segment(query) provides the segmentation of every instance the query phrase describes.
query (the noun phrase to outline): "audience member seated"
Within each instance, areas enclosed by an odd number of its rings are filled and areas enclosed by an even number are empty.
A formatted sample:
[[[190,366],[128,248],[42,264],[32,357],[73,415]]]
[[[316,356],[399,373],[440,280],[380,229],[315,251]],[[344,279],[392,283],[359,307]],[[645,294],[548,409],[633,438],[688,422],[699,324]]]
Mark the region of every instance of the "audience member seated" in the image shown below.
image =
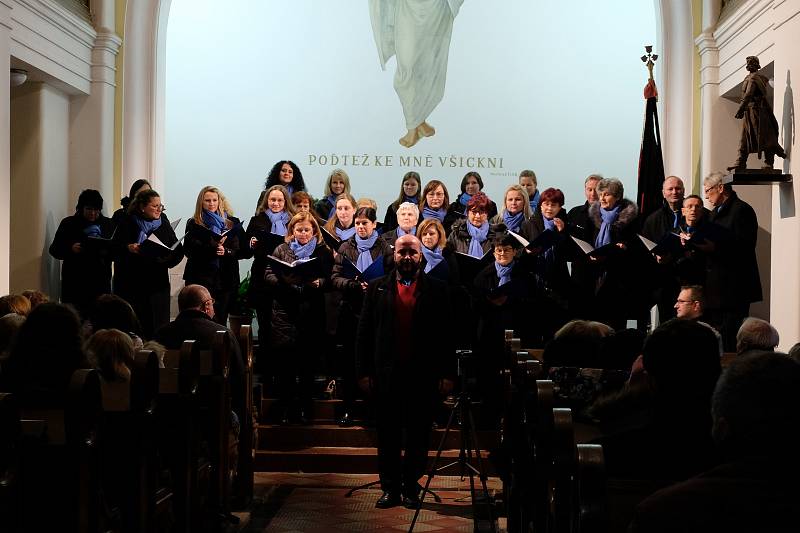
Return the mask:
[[[22,291],[22,295],[25,296],[30,301],[31,305],[31,309],[35,308],[40,304],[49,302],[49,296],[43,292],[39,290],[31,289]]]
[[[141,335],[141,327],[138,319],[132,307],[127,301],[116,295],[108,294],[99,296],[95,302],[93,313],[90,315],[91,329],[92,333],[104,329],[116,329],[127,333],[133,337],[139,338]]]
[[[645,343],[642,356],[634,365],[630,386],[634,393],[646,398],[641,389],[650,387],[650,404],[643,412],[641,404],[628,405],[638,411],[639,417],[630,417],[628,423],[634,426],[602,437],[599,441],[603,446],[607,470],[609,477],[657,480],[668,482],[683,480],[714,465],[713,444],[711,440],[710,402],[713,389],[720,372],[720,362],[717,339],[709,328],[691,321],[674,319],[663,324],[652,333]],[[615,416],[623,417],[630,413],[616,411]],[[624,393],[620,402],[625,402]]]
[[[86,361],[82,350],[81,327],[79,317],[71,307],[56,303],[44,303],[32,311],[18,331],[16,341],[0,376],[0,390],[23,394],[54,393],[58,395],[66,392],[71,375],[75,370],[86,367]]]
[[[604,368],[600,356],[603,340],[608,337],[614,335],[614,331],[608,326],[600,322],[584,320],[571,320],[555,332],[553,340],[547,344],[543,354],[544,362],[551,367],[577,367]]]
[[[800,363],[800,342],[798,342],[789,349],[788,355],[794,359],[796,361]]]
[[[117,329],[101,329],[93,334],[87,341],[84,347],[85,354],[90,365],[98,370],[105,381],[110,382],[130,380],[131,369],[134,359],[134,344],[129,335]]]
[[[175,320],[156,331],[154,340],[168,349],[179,349],[184,340],[195,340],[200,350],[207,350],[212,348],[216,332],[227,329],[213,320],[214,313],[213,300],[208,290],[200,285],[187,285],[178,293],[178,301],[179,313]],[[229,332],[229,346],[231,357],[229,378],[233,410],[241,417],[244,404],[244,366],[238,343],[233,334]]]
[[[677,318],[695,321],[707,327],[713,331],[719,342],[719,350],[721,356],[723,352],[723,342],[720,333],[712,326],[704,320],[705,301],[704,290],[702,286],[696,285],[684,285],[681,288],[674,306]]]
[[[2,367],[9,354],[10,349],[22,324],[23,324],[26,318],[13,312],[0,317],[0,372],[2,372]]]
[[[778,332],[769,322],[753,317],[746,318],[736,334],[736,351],[737,355],[747,355],[759,351],[774,351],[779,343],[779,336]]]
[[[17,294],[11,294],[0,297],[0,317],[10,313],[14,313],[23,316],[27,316],[31,310],[31,302],[25,296]]]
[[[747,532],[763,531],[776,532],[797,531],[800,512],[800,486],[797,481],[800,470],[800,461],[796,452],[796,443],[800,435],[800,365],[783,354],[763,353],[736,359],[721,377],[712,400],[713,437],[724,459],[721,464],[686,481],[659,491],[649,497],[638,506],[629,530],[636,533],[706,531]]]

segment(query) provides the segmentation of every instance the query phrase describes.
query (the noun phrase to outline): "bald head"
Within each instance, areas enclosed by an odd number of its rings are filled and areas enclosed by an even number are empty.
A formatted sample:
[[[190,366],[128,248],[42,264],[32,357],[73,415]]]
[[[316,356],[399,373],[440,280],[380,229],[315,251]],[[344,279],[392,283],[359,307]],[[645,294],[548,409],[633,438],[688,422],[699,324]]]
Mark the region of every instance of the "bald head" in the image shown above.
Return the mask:
[[[196,284],[190,284],[181,289],[178,295],[178,303],[179,311],[183,311],[189,309],[201,310],[213,318],[213,300],[209,292],[204,286]]]
[[[394,258],[399,275],[404,279],[409,279],[415,276],[417,273],[421,259],[421,244],[418,238],[410,234],[399,237],[396,241],[395,246]]]
[[[676,176],[669,176],[664,180],[662,190],[663,197],[673,211],[677,211],[681,209],[683,200],[684,199],[685,189],[682,179]]]

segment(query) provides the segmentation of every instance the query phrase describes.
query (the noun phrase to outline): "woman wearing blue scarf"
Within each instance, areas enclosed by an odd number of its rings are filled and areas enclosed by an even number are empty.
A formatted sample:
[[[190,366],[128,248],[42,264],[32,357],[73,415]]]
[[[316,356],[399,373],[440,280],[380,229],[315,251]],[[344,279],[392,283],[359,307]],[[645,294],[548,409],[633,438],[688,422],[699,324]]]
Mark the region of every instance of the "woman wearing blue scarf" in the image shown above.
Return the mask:
[[[265,282],[275,296],[271,314],[270,367],[277,369],[278,394],[282,410],[281,423],[296,421],[304,424],[311,413],[311,406],[314,374],[317,369],[314,364],[323,348],[325,333],[325,293],[330,283],[330,276],[333,263],[333,253],[325,244],[317,221],[311,213],[304,212],[294,215],[288,225],[287,242],[277,247],[271,255],[287,263],[313,259],[316,263],[313,270],[302,277],[290,275],[282,275],[268,266],[265,271]]]
[[[357,202],[349,193],[343,193],[336,199],[335,208],[335,214],[324,225],[325,230],[340,241],[339,246],[353,237],[356,233],[355,224],[355,214],[357,207]],[[333,251],[338,252],[338,247]]]
[[[327,221],[335,216],[335,206],[337,197],[342,194],[351,194],[351,188],[348,174],[343,169],[334,169],[329,175],[324,188],[324,197],[317,201],[314,206],[316,213],[322,220]]]
[[[244,232],[238,219],[232,216],[232,210],[226,198],[218,188],[211,186],[206,186],[199,192],[193,217],[187,221],[184,250],[187,260],[183,278],[187,284],[198,284],[207,288],[214,300],[215,321],[227,327],[227,320],[230,308],[236,296],[240,281],[238,262],[240,245],[244,240]]]
[[[419,210],[416,204],[408,202],[404,202],[397,209],[396,214],[398,222],[398,226],[392,230],[382,234],[381,238],[385,240],[390,246],[394,247],[395,241],[400,237],[407,234],[417,235],[417,225],[419,217]]]
[[[73,304],[83,318],[88,318],[97,297],[111,291],[111,247],[93,246],[89,242],[89,237],[101,237],[110,238],[114,230],[114,224],[110,219],[102,215],[103,198],[97,190],[87,189],[80,193],[74,214],[63,219],[59,225],[49,249],[50,255],[63,261],[61,271],[61,302]]]
[[[518,182],[525,190],[528,196],[531,212],[536,212],[540,199],[540,194],[537,188],[538,184],[535,172],[531,170],[524,170],[520,173]]]
[[[474,347],[478,363],[478,390],[491,413],[499,415],[501,407],[498,378],[504,362],[498,355],[503,353],[503,330],[511,329],[522,338],[523,346],[531,346],[528,332],[532,324],[532,309],[535,305],[530,297],[529,276],[518,258],[521,246],[518,240],[506,232],[502,226],[498,226],[498,230],[490,244],[495,260],[479,272],[474,279],[472,290],[473,298],[472,306],[474,323],[465,324],[465,328],[476,332]]]
[[[492,242],[494,238],[494,228],[488,221],[489,198],[484,194],[478,193],[471,198],[466,207],[467,217],[455,223],[448,238],[448,244],[454,251],[468,254],[476,258],[484,256],[492,247]]]
[[[408,202],[419,205],[420,201],[421,181],[420,175],[416,172],[410,171],[404,175],[401,185],[400,191],[398,196],[387,208],[383,223],[384,233],[395,229],[398,225],[396,212],[401,203]]]
[[[615,329],[624,328],[628,319],[644,320],[647,307],[644,279],[645,264],[627,247],[627,243],[635,238],[638,231],[637,217],[638,213],[637,205],[624,197],[624,188],[619,180],[612,178],[599,180],[596,189],[600,200],[589,207],[589,217],[594,225],[593,243],[596,248],[615,243],[617,252],[593,261],[595,272],[596,286],[593,318],[607,324]]]
[[[460,186],[461,193],[456,200],[456,201],[449,205],[445,218],[442,222],[446,230],[449,232],[455,223],[467,216],[467,205],[469,201],[473,196],[482,191],[484,186],[483,181],[479,173],[472,171],[466,174],[462,179]],[[498,214],[497,205],[493,201],[489,200],[487,211],[489,220],[493,218]]]
[[[345,403],[344,407],[345,411],[340,422],[343,426],[351,423],[352,405],[357,389],[355,381],[355,335],[364,296],[369,283],[348,277],[343,263],[345,257],[363,271],[376,261],[383,261],[383,272],[387,273],[393,268],[393,253],[390,245],[380,238],[376,230],[376,211],[369,207],[360,207],[355,214],[356,234],[340,246],[331,277],[332,287],[341,294],[342,298],[337,319],[336,343],[343,346],[342,360],[338,361],[338,373],[344,380],[344,385],[338,388]]]
[[[569,304],[572,297],[572,285],[567,264],[569,253],[567,227],[567,215],[563,207],[565,200],[563,192],[555,188],[549,188],[542,192],[539,208],[528,221],[523,224],[520,233],[524,238],[532,242],[544,232],[550,230],[559,234],[552,246],[526,255],[525,262],[534,276],[535,283],[536,311],[533,346],[541,347],[548,342],[562,325],[569,320]]]
[[[532,212],[529,205],[527,193],[523,187],[519,185],[511,185],[506,190],[504,196],[504,207],[501,213],[490,220],[494,224],[504,224],[508,230],[519,233],[524,222],[531,218]]]
[[[449,194],[444,183],[438,180],[431,180],[425,186],[422,192],[419,206],[421,215],[423,220],[434,218],[444,224],[446,213],[447,215],[447,205],[449,202]],[[446,231],[450,230],[445,226]]]
[[[245,238],[240,247],[240,258],[255,258],[251,267],[251,274],[248,295],[251,304],[255,307],[260,329],[259,335],[269,339],[270,316],[272,304],[272,298],[269,290],[264,281],[264,274],[267,262],[266,256],[271,255],[277,246],[285,242],[289,220],[296,213],[288,191],[281,185],[274,185],[269,188],[264,195],[255,215],[250,220],[247,227]],[[261,362],[266,358],[262,357]]]
[[[170,282],[168,270],[178,264],[183,258],[183,248],[180,244],[166,255],[158,258],[140,253],[140,244],[152,234],[167,246],[174,246],[178,239],[164,211],[164,206],[158,193],[151,189],[139,192],[129,205],[128,214],[121,222],[114,235],[117,252],[116,270],[114,292],[131,304],[141,324],[144,338],[149,340],[158,328],[168,323],[170,316]]]

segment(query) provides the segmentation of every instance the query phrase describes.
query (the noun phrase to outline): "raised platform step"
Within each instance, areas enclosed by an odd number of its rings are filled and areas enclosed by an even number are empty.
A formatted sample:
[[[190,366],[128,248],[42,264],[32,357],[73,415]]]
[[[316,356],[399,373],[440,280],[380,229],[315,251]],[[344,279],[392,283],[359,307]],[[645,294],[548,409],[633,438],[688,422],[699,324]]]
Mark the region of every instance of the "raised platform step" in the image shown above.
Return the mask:
[[[301,449],[288,451],[258,450],[255,457],[255,470],[265,472],[293,472],[326,473],[332,472],[345,473],[377,473],[377,450],[373,447],[310,447]],[[459,450],[444,450],[438,462],[437,467],[443,466],[458,460]],[[487,451],[482,451],[481,456],[486,475],[493,476],[495,472],[489,460]],[[453,466],[440,474],[445,475],[460,475],[460,466]],[[435,451],[428,451],[429,460],[436,456]],[[474,456],[472,465],[477,466]]]
[[[364,428],[359,426],[343,427],[333,424],[317,424],[306,426],[261,425],[257,426],[259,449],[281,451],[302,449],[316,446],[333,447],[351,447],[360,448],[377,446],[377,436],[374,428]],[[479,431],[477,433],[478,443],[481,449],[493,449],[499,445],[499,433],[495,431]],[[443,449],[460,449],[461,434],[458,428],[451,428]],[[444,428],[438,428],[433,430],[429,449],[436,450],[445,432]]]

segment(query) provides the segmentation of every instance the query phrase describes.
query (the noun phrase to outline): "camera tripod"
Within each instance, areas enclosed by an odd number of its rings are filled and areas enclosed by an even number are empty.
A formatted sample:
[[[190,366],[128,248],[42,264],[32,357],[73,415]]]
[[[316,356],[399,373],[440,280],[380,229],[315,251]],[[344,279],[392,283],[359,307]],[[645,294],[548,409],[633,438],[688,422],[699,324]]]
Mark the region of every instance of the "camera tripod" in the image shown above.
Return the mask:
[[[470,481],[470,494],[472,506],[474,530],[478,531],[479,517],[479,510],[476,504],[475,476],[477,475],[482,485],[483,495],[483,502],[489,510],[488,516],[490,531],[495,532],[496,528],[492,508],[492,504],[487,485],[487,480],[479,447],[470,397],[466,390],[461,370],[463,365],[459,361],[459,374],[462,384],[461,389],[451,410],[445,430],[440,440],[436,454],[430,469],[410,526],[408,532],[412,533],[420,512],[426,494],[433,478],[437,473],[458,465],[462,481],[466,472]],[[437,468],[436,466],[441,456],[443,448],[452,426],[455,419],[460,428],[460,448],[457,460]],[[473,453],[477,460],[477,469],[472,463]]]

